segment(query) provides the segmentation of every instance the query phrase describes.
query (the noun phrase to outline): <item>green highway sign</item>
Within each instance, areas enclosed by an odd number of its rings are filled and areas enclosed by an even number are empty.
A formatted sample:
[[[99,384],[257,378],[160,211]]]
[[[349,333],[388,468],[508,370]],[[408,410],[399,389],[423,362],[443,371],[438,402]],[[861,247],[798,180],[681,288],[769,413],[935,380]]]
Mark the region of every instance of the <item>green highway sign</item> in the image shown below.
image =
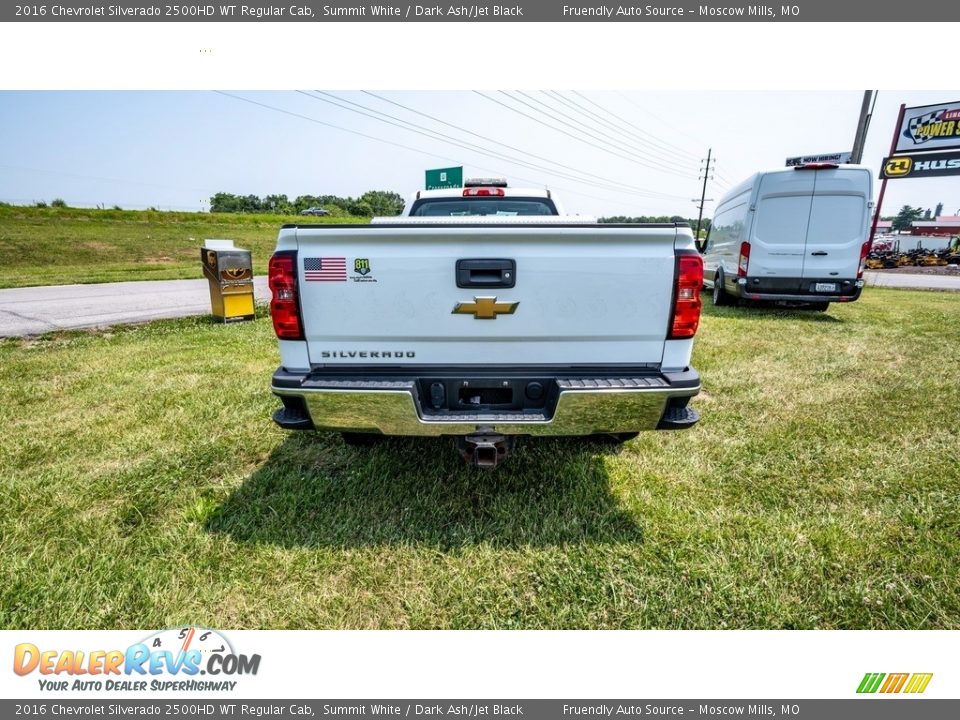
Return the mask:
[[[459,188],[463,186],[463,167],[456,167],[425,170],[425,190]]]

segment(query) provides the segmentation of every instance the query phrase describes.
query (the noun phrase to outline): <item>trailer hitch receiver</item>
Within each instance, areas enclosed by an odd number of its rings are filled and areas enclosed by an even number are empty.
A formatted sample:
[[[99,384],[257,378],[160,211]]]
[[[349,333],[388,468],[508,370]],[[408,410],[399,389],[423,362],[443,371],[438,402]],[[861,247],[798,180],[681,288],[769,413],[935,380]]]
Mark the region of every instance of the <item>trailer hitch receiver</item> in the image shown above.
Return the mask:
[[[479,467],[492,469],[498,466],[508,455],[514,445],[514,437],[502,435],[481,427],[473,434],[457,438],[457,447],[463,459]]]

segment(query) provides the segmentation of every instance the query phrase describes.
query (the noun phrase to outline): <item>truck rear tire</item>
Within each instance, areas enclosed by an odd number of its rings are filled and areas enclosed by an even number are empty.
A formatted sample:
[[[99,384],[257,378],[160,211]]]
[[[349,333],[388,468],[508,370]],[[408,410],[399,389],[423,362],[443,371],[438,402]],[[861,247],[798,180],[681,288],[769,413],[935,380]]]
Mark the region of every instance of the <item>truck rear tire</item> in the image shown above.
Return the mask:
[[[724,282],[722,273],[718,272],[714,279],[714,285],[712,293],[712,302],[714,306],[727,306],[733,304],[733,298],[728,294],[724,288]]]
[[[828,302],[817,302],[815,303],[810,303],[809,306],[810,309],[815,311],[824,312],[828,310],[830,303]]]

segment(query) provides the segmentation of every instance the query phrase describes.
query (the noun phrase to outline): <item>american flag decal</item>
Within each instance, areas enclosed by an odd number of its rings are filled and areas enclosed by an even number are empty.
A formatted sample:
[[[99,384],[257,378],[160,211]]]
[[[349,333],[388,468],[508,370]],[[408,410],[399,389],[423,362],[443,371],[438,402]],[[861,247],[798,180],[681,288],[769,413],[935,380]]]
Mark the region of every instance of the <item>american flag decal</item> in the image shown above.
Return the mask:
[[[306,281],[346,282],[347,278],[346,261],[344,257],[309,257],[304,259],[304,277]]]

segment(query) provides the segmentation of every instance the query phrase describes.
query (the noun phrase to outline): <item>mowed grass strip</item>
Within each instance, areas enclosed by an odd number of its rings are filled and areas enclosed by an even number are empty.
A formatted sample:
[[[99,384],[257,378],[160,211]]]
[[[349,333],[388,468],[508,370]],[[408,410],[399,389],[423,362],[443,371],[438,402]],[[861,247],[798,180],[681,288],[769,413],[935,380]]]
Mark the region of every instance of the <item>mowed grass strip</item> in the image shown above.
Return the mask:
[[[255,274],[265,274],[268,260],[274,249],[279,228],[285,223],[367,223],[366,218],[223,214],[175,212],[16,207],[0,205],[0,288],[141,280],[201,278],[200,248],[205,239],[231,239],[237,246],[252,250]]]
[[[489,473],[462,466],[449,440],[391,440],[369,451],[349,448],[334,434],[287,434],[272,426],[269,377],[278,360],[268,317],[225,327],[201,317],[95,333],[74,333],[0,342],[0,531],[0,626],[7,628],[138,628],[190,623],[233,628],[960,628],[960,295],[870,289],[860,302],[821,313],[707,308],[694,357],[704,379],[701,423],[689,432],[644,434],[621,448],[575,440],[526,441],[504,467]]]

